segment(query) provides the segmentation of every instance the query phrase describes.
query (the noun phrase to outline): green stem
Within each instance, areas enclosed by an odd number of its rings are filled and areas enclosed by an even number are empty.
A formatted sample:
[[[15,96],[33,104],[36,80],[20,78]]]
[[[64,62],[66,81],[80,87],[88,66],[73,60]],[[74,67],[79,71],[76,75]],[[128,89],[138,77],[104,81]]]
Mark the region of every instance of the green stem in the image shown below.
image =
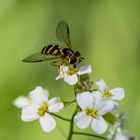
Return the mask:
[[[85,133],[81,132],[74,132],[72,133],[78,135],[82,135],[89,136],[99,138],[105,140],[107,139],[105,137],[92,134]]]
[[[68,119],[60,116],[53,113],[50,114],[56,117],[65,121],[71,121],[71,119]]]
[[[72,100],[74,101],[69,101],[65,102],[65,107],[69,106],[71,104],[76,102],[76,100]]]
[[[70,122],[70,126],[68,138],[67,140],[72,140],[73,133],[74,121],[74,117],[77,112],[78,104],[77,106],[74,113],[73,114]]]
[[[73,116],[70,123],[70,128],[69,133],[68,140],[72,140],[73,130]]]

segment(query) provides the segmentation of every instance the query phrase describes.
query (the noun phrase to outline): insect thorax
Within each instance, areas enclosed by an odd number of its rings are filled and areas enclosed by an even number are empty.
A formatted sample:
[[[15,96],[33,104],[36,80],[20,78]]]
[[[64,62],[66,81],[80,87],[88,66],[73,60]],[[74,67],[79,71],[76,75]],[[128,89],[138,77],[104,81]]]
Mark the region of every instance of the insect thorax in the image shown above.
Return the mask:
[[[80,53],[75,52],[75,51],[69,48],[63,48],[62,50],[64,57],[68,60],[70,64],[76,64],[77,63],[78,65],[79,61]]]

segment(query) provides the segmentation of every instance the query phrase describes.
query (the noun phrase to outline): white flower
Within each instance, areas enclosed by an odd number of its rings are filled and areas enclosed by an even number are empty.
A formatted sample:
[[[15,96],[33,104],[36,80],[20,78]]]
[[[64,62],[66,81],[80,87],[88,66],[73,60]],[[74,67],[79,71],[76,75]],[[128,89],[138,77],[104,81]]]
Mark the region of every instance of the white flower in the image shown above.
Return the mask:
[[[131,136],[128,132],[124,132],[121,128],[117,128],[117,133],[115,135],[114,140],[138,140],[136,136]]]
[[[119,87],[117,88],[112,89],[110,90],[107,85],[103,79],[100,79],[100,80],[96,82],[96,84],[98,88],[100,91],[99,93],[99,91],[95,91],[95,95],[100,98],[105,98],[103,99],[111,100],[114,105],[114,109],[118,107],[118,105],[115,101],[114,103],[115,100],[119,100],[123,99],[125,95],[124,90],[124,89]]]
[[[104,101],[99,100],[98,101],[94,95],[94,93],[87,92],[83,92],[83,93],[78,94],[76,98],[77,100],[77,102],[80,107],[82,111],[76,114],[75,118],[74,116],[74,121],[77,126],[82,129],[86,128],[91,124],[92,129],[97,133],[100,134],[104,133],[108,127],[107,123],[106,122],[102,116],[107,113],[111,111],[112,109],[112,102],[111,104],[109,100],[107,103],[104,99]]]
[[[20,96],[16,98],[13,103],[16,107],[21,108],[22,108],[27,105],[29,104],[30,100],[30,98],[25,96]]]
[[[67,84],[71,85],[75,85],[78,81],[78,75],[82,75],[91,73],[92,72],[92,68],[91,65],[87,65],[83,66],[78,69],[79,68],[71,68],[67,66],[61,65],[60,67],[60,71],[59,76],[56,77],[56,81],[57,80],[64,78],[64,80]]]
[[[64,105],[61,101],[60,103],[60,98],[56,97],[52,98],[53,99],[48,100],[48,92],[41,87],[36,87],[35,90],[31,91],[30,94],[31,102],[29,104],[22,108],[22,112],[21,119],[24,121],[28,122],[33,121],[37,119],[39,119],[39,121],[43,130],[46,132],[50,132],[51,131],[56,127],[56,123],[54,119],[49,113],[55,112],[59,112],[64,106]]]
[[[115,136],[114,140],[129,140],[129,136],[128,133],[121,132],[117,132]]]

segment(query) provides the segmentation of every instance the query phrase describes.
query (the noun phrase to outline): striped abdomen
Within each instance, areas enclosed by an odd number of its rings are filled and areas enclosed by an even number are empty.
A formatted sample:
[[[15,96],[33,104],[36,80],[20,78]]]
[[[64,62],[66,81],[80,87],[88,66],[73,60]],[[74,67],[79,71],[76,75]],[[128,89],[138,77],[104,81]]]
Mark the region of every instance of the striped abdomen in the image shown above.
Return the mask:
[[[47,54],[50,55],[48,54],[53,55],[61,55],[61,52],[62,46],[58,45],[49,45],[43,48],[41,53],[43,54]]]

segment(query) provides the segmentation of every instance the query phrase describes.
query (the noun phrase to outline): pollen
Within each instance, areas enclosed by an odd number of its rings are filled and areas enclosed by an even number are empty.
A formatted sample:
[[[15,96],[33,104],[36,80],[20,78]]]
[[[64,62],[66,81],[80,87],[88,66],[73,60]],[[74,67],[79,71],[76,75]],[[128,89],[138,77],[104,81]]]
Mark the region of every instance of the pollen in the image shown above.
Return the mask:
[[[104,98],[111,97],[111,93],[107,90],[105,90],[103,96]]]
[[[72,68],[74,69],[70,69],[67,73],[68,75],[72,75],[78,72],[78,68]]]
[[[86,110],[86,114],[94,118],[96,118],[97,114],[98,111],[95,109],[91,109],[87,108]]]
[[[38,113],[40,116],[44,116],[42,115],[46,114],[44,113],[48,111],[48,104],[47,103],[43,103],[39,109],[38,108]]]

